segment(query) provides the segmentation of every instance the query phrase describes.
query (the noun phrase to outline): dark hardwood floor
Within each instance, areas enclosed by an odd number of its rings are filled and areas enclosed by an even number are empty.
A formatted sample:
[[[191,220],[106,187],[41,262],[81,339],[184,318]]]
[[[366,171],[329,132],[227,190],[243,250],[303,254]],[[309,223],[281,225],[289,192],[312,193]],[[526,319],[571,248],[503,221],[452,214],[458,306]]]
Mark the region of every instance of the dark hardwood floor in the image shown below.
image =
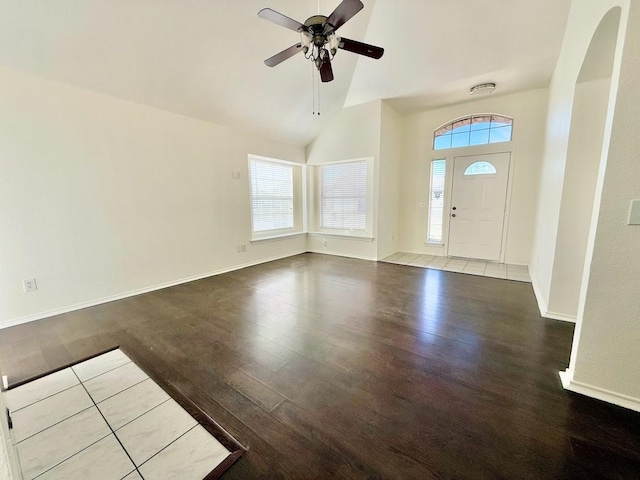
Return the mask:
[[[562,390],[557,373],[568,365],[573,325],[540,318],[530,284],[403,266],[312,254],[305,254],[0,331],[0,366],[12,384],[118,345],[140,363],[153,364],[164,380],[188,396],[250,450],[224,475],[225,479],[383,478],[416,479],[547,479],[640,478],[640,415]]]

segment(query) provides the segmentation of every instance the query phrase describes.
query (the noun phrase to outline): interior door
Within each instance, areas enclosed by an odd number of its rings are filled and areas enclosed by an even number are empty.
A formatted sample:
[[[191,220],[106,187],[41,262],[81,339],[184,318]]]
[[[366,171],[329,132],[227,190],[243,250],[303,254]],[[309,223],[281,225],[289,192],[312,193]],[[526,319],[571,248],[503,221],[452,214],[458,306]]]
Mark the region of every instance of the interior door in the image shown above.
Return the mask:
[[[458,157],[454,158],[452,200],[450,213],[448,255],[453,256],[500,261],[506,204],[506,198],[510,164],[510,153],[503,153]]]

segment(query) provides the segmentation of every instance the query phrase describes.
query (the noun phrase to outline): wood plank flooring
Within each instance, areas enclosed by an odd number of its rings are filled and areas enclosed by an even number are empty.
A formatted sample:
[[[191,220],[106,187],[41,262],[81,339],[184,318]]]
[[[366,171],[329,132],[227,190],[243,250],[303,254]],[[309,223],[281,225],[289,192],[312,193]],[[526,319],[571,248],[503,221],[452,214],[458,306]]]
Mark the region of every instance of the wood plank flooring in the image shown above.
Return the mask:
[[[540,318],[530,284],[426,269],[313,254],[305,254],[0,331],[0,367],[12,384],[119,345],[137,362],[154,365],[155,372],[197,404],[250,450],[225,474],[224,479],[354,479],[375,478],[424,479],[543,479],[640,478],[640,415],[567,392],[561,389],[557,372],[567,367],[574,326]]]

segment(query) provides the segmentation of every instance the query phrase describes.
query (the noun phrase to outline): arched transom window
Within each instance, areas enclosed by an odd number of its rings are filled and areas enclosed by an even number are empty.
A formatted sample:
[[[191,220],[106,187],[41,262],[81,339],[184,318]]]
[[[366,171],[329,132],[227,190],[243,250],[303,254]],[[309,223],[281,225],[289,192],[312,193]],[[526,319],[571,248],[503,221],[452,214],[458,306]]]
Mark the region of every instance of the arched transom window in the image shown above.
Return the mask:
[[[446,124],[439,128],[434,133],[434,150],[438,150],[504,142],[511,141],[512,137],[513,123],[513,119],[502,115],[492,114],[478,114],[455,120]]]
[[[494,165],[488,162],[483,161],[479,161],[474,163],[467,167],[464,173],[465,176],[476,175],[485,175],[496,174],[497,171]]]

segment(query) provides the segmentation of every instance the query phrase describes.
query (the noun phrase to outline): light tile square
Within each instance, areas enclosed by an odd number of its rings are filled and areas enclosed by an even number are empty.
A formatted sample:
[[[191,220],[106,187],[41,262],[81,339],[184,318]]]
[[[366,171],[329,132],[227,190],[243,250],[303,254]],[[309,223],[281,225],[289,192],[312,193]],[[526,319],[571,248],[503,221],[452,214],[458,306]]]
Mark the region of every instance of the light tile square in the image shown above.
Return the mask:
[[[174,400],[170,400],[147,412],[115,432],[136,465],[140,465],[197,424],[195,420]]]
[[[91,379],[85,382],[83,382],[87,390],[95,402],[98,403],[148,378],[146,374],[138,367],[133,363],[128,363]]]
[[[435,262],[430,262],[426,267],[426,268],[436,270],[441,270],[444,268],[445,264],[445,263],[438,262],[434,263]]]
[[[152,379],[147,379],[99,403],[98,407],[113,430],[117,430],[126,424],[164,402],[170,398]]]
[[[111,433],[110,429],[96,408],[92,407],[69,418],[16,445],[24,479],[30,480],[51,468]]]
[[[470,269],[467,267],[465,267],[462,271],[462,273],[469,274],[469,275],[482,276],[484,275],[484,270],[480,269]]]
[[[466,266],[464,264],[454,263],[453,264],[450,262],[442,269],[446,271],[461,273],[465,267]]]
[[[146,480],[167,480],[179,478],[183,480],[201,480],[229,455],[229,451],[222,445],[202,427],[198,425],[140,467],[140,471]]]
[[[6,398],[8,406],[12,412],[14,412],[38,401],[76,385],[79,384],[79,380],[70,368],[67,368],[7,391]]]
[[[528,269],[526,266],[514,265],[507,265],[507,272],[513,274],[528,274]]]
[[[505,265],[493,264],[488,264],[485,270],[486,272],[493,273],[501,273],[506,274],[507,270]]]
[[[383,261],[392,261],[396,260],[401,257],[406,253],[403,252],[397,252],[383,259]]]
[[[424,267],[432,260],[433,260],[434,256],[430,255],[419,255],[416,259],[412,261],[409,265],[413,266]]]
[[[469,270],[465,268],[461,273],[463,273],[469,275],[480,276],[484,276],[484,272],[481,270]]]
[[[502,279],[507,279],[506,272],[501,272],[495,271],[497,272],[491,272],[485,271],[484,276],[487,277],[497,278]]]
[[[132,361],[122,352],[118,349],[116,349],[94,358],[75,365],[72,368],[82,382],[84,382],[96,376],[104,373]]]
[[[37,478],[37,480],[65,480],[80,479],[103,480],[119,480],[130,473],[135,467],[113,434],[111,434],[78,453]]]
[[[457,265],[455,266],[460,265],[466,266],[466,265],[468,262],[468,260],[461,259],[459,258],[451,258],[447,263],[447,265],[452,265],[450,266]]]
[[[17,443],[82,411],[95,405],[81,384],[70,388],[46,398],[38,402],[12,413],[13,429],[14,441]]]
[[[427,264],[427,268],[432,268],[437,267],[441,268],[445,266],[448,262],[448,259],[444,257],[435,257]]]
[[[409,253],[405,254],[401,257],[395,260],[397,262],[401,264],[408,264],[416,259],[419,255],[417,254],[416,254]]]
[[[467,263],[467,267],[475,268],[484,270],[487,266],[489,264],[485,261],[476,260],[472,260]]]

